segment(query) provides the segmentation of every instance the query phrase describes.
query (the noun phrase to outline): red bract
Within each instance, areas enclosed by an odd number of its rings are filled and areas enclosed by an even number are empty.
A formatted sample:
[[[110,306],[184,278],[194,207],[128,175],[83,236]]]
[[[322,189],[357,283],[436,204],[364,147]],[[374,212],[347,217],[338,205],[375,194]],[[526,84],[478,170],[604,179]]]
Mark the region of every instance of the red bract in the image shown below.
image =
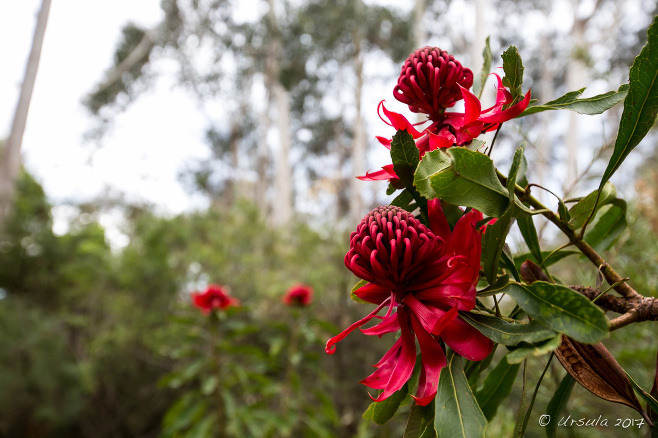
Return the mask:
[[[422,368],[415,398],[419,405],[427,405],[436,395],[440,371],[446,364],[445,355],[439,342],[443,340],[454,351],[470,360],[482,360],[491,352],[492,342],[459,317],[458,310],[469,311],[475,307],[476,285],[479,277],[481,246],[481,233],[474,225],[483,218],[480,212],[473,210],[462,217],[451,231],[438,200],[430,200],[428,206],[430,229],[422,224],[409,213],[395,206],[381,206],[368,213],[351,236],[350,249],[345,258],[345,264],[354,274],[369,282],[354,292],[358,297],[377,306],[371,313],[328,341],[325,350],[331,355],[335,350],[335,345],[353,331],[373,319],[381,320],[377,325],[361,330],[365,335],[378,335],[401,331],[401,336],[375,366],[377,370],[361,382],[368,387],[384,390],[374,401],[382,401],[401,388],[411,377],[416,359],[416,338],[420,347]]]
[[[285,304],[289,306],[304,307],[310,305],[312,301],[313,295],[313,290],[310,286],[299,284],[290,288],[287,292],[282,299]]]
[[[402,115],[386,109],[382,100],[378,107],[378,114],[382,110],[384,116],[379,115],[383,121],[397,130],[406,130],[415,140],[421,159],[426,152],[440,148],[466,145],[481,134],[497,129],[502,123],[518,116],[527,108],[531,98],[531,91],[527,93],[523,100],[513,105],[512,94],[503,86],[501,77],[494,73],[497,83],[497,95],[495,104],[489,108],[482,110],[480,100],[467,89],[472,85],[472,73],[463,67],[451,56],[439,49],[424,48],[412,54],[405,64],[402,73],[394,90],[394,94],[397,99],[408,104],[411,111],[426,113],[430,124],[423,129],[419,130]],[[398,180],[392,165],[386,165],[380,171],[370,172],[356,178],[367,181],[387,180],[395,186]],[[465,112],[446,112],[445,108],[452,106],[460,99],[464,99]],[[390,149],[391,139],[377,136],[378,141]],[[442,74],[447,71],[444,81]]]
[[[458,101],[462,99],[460,87],[469,88],[473,85],[473,74],[471,70],[462,66],[460,62],[447,52],[435,47],[424,47],[411,54],[403,66],[393,93],[395,98],[408,105],[411,111],[417,113],[425,113],[433,120]]]
[[[208,314],[213,310],[224,310],[230,307],[239,306],[239,300],[233,297],[231,297],[225,289],[218,285],[210,284],[204,292],[193,292],[191,295],[193,304],[201,310],[204,314]]]

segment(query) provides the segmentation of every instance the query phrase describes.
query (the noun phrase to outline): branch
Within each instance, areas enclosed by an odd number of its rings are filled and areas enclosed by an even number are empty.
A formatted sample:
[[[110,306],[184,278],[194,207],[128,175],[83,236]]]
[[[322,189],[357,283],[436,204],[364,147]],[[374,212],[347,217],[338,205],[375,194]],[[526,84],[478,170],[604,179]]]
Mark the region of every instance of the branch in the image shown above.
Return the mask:
[[[575,285],[569,287],[585,296],[591,300],[596,299],[595,303],[603,309],[622,314],[620,316],[611,320],[611,331],[635,322],[652,321],[658,321],[658,299],[654,297],[645,297],[639,294],[633,298],[619,297],[613,295],[605,294],[601,295],[601,291],[590,287]]]
[[[100,93],[111,86],[116,82],[121,79],[122,76],[140,62],[148,55],[155,44],[150,31],[146,31],[140,41],[130,54],[113,69],[108,73],[106,78],[96,89],[92,94],[94,95]]]

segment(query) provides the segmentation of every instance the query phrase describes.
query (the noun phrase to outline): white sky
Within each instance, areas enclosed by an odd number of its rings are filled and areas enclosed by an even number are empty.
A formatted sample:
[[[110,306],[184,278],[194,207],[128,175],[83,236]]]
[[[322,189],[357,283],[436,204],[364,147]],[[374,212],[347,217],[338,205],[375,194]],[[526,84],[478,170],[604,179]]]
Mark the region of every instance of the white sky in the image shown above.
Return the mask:
[[[83,140],[83,135],[94,123],[80,101],[102,77],[109,65],[123,25],[129,21],[149,27],[161,19],[160,0],[115,0],[111,1],[55,0],[52,4],[36,83],[33,95],[22,148],[25,165],[43,185],[50,199],[55,202],[89,199],[102,193],[108,188],[123,193],[131,200],[144,200],[157,204],[170,213],[176,213],[199,204],[200,200],[189,196],[178,182],[177,175],[187,160],[208,156],[207,147],[201,142],[206,122],[199,115],[194,101],[181,90],[173,88],[173,77],[162,76],[154,88],[142,96],[115,120],[113,129],[103,140],[100,148]],[[22,0],[0,3],[0,33],[2,64],[0,71],[0,139],[8,136],[26,62],[30,49],[41,0]]]

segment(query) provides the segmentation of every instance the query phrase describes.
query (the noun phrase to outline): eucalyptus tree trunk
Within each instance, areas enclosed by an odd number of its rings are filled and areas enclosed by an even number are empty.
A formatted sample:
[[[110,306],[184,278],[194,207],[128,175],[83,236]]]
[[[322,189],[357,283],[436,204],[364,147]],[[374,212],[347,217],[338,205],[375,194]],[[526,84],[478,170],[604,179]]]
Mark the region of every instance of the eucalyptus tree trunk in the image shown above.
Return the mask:
[[[275,227],[283,226],[291,220],[293,211],[292,200],[292,170],[289,159],[290,148],[292,143],[290,121],[290,97],[288,92],[280,81],[279,75],[280,71],[279,61],[283,55],[282,43],[277,18],[275,0],[268,0],[269,6],[268,16],[270,23],[271,36],[270,50],[268,54],[267,81],[270,85],[269,89],[271,93],[270,105],[275,104],[277,117],[277,129],[279,133],[279,148],[276,156],[275,189],[276,194],[273,205],[272,214],[272,222]]]
[[[354,93],[356,112],[354,123],[354,136],[352,144],[351,153],[352,168],[354,176],[365,174],[366,146],[367,142],[366,140],[364,123],[362,115],[363,64],[362,39],[359,26],[353,32],[353,41],[355,49],[354,60],[354,68],[356,79],[356,85]],[[363,203],[361,193],[363,186],[362,181],[352,177],[351,183],[350,198],[350,218],[353,223],[357,223],[363,217]],[[361,0],[355,0],[355,11],[356,21],[359,22],[359,18],[362,14],[363,4]]]
[[[43,42],[47,25],[51,0],[43,0],[37,19],[31,50],[26,67],[19,97],[13,119],[10,134],[1,152],[0,171],[0,230],[2,230],[10,212],[15,190],[15,183],[20,172],[21,154],[21,149],[30,103],[38,69]]]
[[[587,20],[576,17],[576,8],[574,4],[574,22],[571,31],[571,40],[573,41],[572,58],[568,64],[566,77],[567,87],[568,90],[576,90],[583,87],[587,82],[587,72],[584,64],[582,60],[582,56],[587,48],[585,40],[585,29]],[[578,157],[578,150],[581,144],[580,139],[579,118],[576,113],[570,111],[569,118],[568,127],[565,144],[567,149],[565,189],[567,189],[574,186],[578,173],[577,161]]]
[[[427,45],[427,31],[424,25],[424,17],[426,9],[426,0],[416,0],[414,7],[414,46],[411,50],[415,50],[423,47]]]

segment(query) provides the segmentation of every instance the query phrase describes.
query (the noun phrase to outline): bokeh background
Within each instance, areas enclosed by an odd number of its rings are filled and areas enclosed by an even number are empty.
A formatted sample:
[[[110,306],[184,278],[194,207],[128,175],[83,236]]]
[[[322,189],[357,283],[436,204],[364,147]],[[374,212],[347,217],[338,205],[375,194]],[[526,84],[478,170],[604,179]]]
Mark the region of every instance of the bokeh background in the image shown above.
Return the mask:
[[[586,86],[585,97],[616,89],[627,80],[629,67],[646,39],[646,29],[658,11],[656,0],[560,0],[556,1],[456,0],[376,1],[194,0],[78,1],[52,2],[21,151],[23,166],[0,242],[0,437],[100,437],[213,436],[213,394],[219,391],[227,404],[229,436],[401,437],[408,406],[385,427],[360,419],[370,400],[365,387],[358,384],[391,343],[354,334],[341,343],[333,357],[323,353],[326,339],[370,311],[348,297],[356,278],[342,266],[350,232],[370,208],[390,201],[385,185],[353,178],[389,162],[388,152],[374,137],[394,134],[378,117],[377,104],[385,98],[388,108],[412,116],[391,94],[403,61],[416,48],[429,44],[449,51],[476,73],[481,67],[485,39],[489,38],[494,68],[503,65],[499,55],[510,45],[517,45],[525,66],[524,88],[542,103]],[[568,198],[593,190],[610,154],[622,109],[618,106],[600,117],[550,111],[506,123],[493,153],[497,166],[507,170],[514,148],[525,144],[530,180]],[[655,297],[658,283],[656,136],[653,131],[611,180],[630,203],[629,229],[606,257],[644,293]],[[0,31],[3,59],[0,71],[0,140],[9,136],[42,1],[26,0],[0,4]],[[190,304],[189,292],[203,289],[210,282],[225,285],[244,306],[224,315],[220,338],[225,371],[219,380],[205,367],[210,331],[207,318]],[[605,344],[644,388],[650,388],[656,357],[655,327],[640,325],[615,332]],[[605,404],[578,387],[566,410],[575,417],[640,418],[633,410]],[[521,383],[490,427],[490,436],[511,436]],[[582,261],[560,265],[559,274],[573,283],[595,285],[597,271]],[[296,283],[310,284],[316,293],[310,307],[291,310],[280,298]],[[614,428],[563,428],[557,436],[642,436],[643,431]],[[539,393],[534,419],[539,417],[564,373],[555,360]],[[530,360],[527,380],[535,382],[547,358]],[[550,227],[541,227],[543,242],[560,244]],[[526,436],[545,436],[532,420]],[[521,254],[526,248],[512,236],[511,248]],[[489,80],[484,99],[492,99],[494,88]]]

